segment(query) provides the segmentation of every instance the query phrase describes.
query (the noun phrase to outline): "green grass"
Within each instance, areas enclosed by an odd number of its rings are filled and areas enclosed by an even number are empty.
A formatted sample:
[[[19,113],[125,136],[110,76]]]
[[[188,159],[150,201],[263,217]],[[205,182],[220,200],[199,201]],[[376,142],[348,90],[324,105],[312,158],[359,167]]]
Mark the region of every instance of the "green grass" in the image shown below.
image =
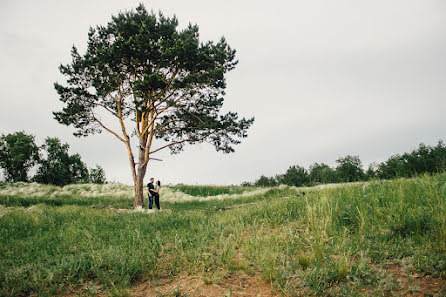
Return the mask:
[[[156,280],[170,278],[182,272],[203,277],[203,282],[212,282],[211,271],[254,274],[273,284],[276,291],[289,296],[309,295],[328,296],[346,296],[389,295],[400,288],[385,266],[393,263],[418,274],[435,278],[446,278],[446,174],[409,179],[382,181],[331,188],[306,190],[307,195],[300,196],[298,189],[287,187],[273,188],[265,192],[235,198],[195,200],[184,202],[162,202],[163,211],[150,214],[131,212],[120,212],[92,207],[131,203],[131,199],[120,197],[90,197],[68,196],[44,197],[2,196],[0,191],[0,204],[7,206],[0,209],[0,296],[57,295],[73,289],[88,295],[90,288],[110,294],[124,294],[135,282],[145,279]],[[232,205],[241,207],[220,211],[214,210]],[[37,203],[32,209],[22,208]]]
[[[255,188],[251,187],[231,186],[202,186],[184,185],[180,184],[180,185],[169,186],[173,190],[180,191],[189,195],[202,197],[222,195],[223,194],[241,194],[245,192],[254,190]]]
[[[168,201],[162,203],[162,207],[166,209],[174,210],[179,211],[183,210],[194,211],[198,211],[202,210],[207,211],[215,211],[221,210],[229,206],[243,206],[246,204],[252,204],[260,202],[265,200],[270,201],[277,199],[283,199],[283,197],[296,197],[299,195],[295,189],[288,187],[284,187],[280,189],[276,188],[269,189],[264,192],[247,196],[241,196],[234,199],[233,197],[229,197],[221,199],[214,199],[192,200],[185,202],[180,201],[176,201],[172,202]]]
[[[27,197],[5,196],[0,196],[0,204],[9,207],[18,206],[27,207],[34,205],[43,204],[51,206],[60,206],[69,205],[86,206],[102,208],[110,207],[117,208],[131,208],[133,205],[133,201],[127,198],[106,198],[102,197],[98,198],[74,197],[70,196],[59,196],[54,198],[40,197]]]

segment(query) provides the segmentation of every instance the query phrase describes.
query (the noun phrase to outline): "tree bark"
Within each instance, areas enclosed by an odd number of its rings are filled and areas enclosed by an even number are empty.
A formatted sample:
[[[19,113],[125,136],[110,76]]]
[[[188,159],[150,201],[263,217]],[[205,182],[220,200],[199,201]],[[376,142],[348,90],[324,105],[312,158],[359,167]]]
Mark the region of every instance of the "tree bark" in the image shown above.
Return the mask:
[[[134,207],[135,209],[140,207],[143,208],[144,208],[143,198],[144,194],[143,186],[143,178],[139,178],[139,176],[138,176],[136,181],[134,181],[135,198],[134,203]]]
[[[134,208],[142,207],[143,209],[144,205],[144,179],[146,172],[147,167],[147,163],[145,162],[145,158],[146,148],[145,148],[140,144],[144,143],[144,139],[142,139],[140,143],[139,150],[138,166],[137,170],[136,177],[134,180],[135,197],[134,204]]]

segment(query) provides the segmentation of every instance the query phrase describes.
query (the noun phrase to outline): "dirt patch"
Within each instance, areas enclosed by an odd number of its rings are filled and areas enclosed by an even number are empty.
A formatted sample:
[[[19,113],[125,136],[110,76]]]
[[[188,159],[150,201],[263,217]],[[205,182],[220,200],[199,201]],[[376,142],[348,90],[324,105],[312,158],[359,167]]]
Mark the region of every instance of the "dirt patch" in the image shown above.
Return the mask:
[[[142,283],[130,291],[131,296],[139,297],[154,296],[177,296],[200,297],[222,297],[226,296],[255,297],[268,297],[279,296],[279,294],[275,293],[271,285],[260,280],[254,276],[237,273],[230,273],[211,283],[200,277],[184,275],[176,277],[172,281],[166,280],[158,282],[150,281]]]
[[[438,294],[446,293],[446,280],[439,278],[435,278],[428,275],[423,275],[408,271],[396,264],[389,264],[384,268],[393,275],[394,275],[398,283],[399,290],[393,291],[394,295],[401,296],[438,296]]]
[[[274,289],[271,283],[262,281],[255,271],[248,274],[243,270],[238,270],[234,272],[223,271],[199,275],[194,275],[182,274],[171,279],[164,278],[140,281],[125,292],[134,297],[226,297],[270,297],[283,296],[280,291]],[[393,280],[391,288],[366,287],[357,292],[359,296],[406,296],[410,297],[433,296],[446,296],[446,279],[436,278],[427,275],[415,273],[395,263],[387,263],[382,268],[385,273],[385,279]],[[87,292],[95,292],[91,295],[98,296],[111,296],[107,293],[103,292],[99,284],[95,285],[91,283],[87,286],[80,288],[74,289],[62,296],[69,297],[88,295]],[[340,294],[336,285],[325,292],[327,296],[337,295]],[[306,295],[306,288],[297,289],[297,282],[296,287],[298,296],[302,296]],[[377,269],[381,269],[375,264],[370,264]],[[241,256],[235,258],[241,259]]]

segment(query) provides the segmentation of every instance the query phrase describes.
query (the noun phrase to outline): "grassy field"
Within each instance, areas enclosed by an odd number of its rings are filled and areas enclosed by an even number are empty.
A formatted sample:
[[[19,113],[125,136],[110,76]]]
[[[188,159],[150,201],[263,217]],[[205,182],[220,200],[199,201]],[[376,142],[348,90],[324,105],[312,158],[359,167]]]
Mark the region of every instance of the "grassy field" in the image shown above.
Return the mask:
[[[0,184],[0,296],[100,295],[129,296],[332,296],[390,296],[395,295],[446,296],[446,174],[415,178],[354,184],[304,190],[285,186],[266,189],[247,189],[231,187],[213,192],[204,187],[164,187],[161,193],[162,211],[150,213],[127,211],[132,205],[132,187],[120,185],[75,185],[62,188],[32,184]]]
[[[250,187],[246,187],[224,186],[202,186],[184,185],[180,185],[170,186],[169,188],[175,191],[179,191],[192,196],[199,197],[215,196],[223,194],[241,194],[248,191],[251,191],[256,188]]]

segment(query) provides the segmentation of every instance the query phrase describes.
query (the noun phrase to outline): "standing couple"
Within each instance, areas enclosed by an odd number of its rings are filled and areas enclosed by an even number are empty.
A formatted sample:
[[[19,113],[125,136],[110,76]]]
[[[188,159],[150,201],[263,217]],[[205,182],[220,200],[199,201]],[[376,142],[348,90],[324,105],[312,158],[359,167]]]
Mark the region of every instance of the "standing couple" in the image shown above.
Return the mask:
[[[148,188],[149,208],[150,209],[152,209],[153,203],[155,199],[155,203],[158,210],[160,210],[160,205],[159,198],[160,198],[159,194],[161,185],[159,179],[156,183],[156,185],[154,185],[154,178],[152,178],[151,177],[150,182],[147,186]]]

